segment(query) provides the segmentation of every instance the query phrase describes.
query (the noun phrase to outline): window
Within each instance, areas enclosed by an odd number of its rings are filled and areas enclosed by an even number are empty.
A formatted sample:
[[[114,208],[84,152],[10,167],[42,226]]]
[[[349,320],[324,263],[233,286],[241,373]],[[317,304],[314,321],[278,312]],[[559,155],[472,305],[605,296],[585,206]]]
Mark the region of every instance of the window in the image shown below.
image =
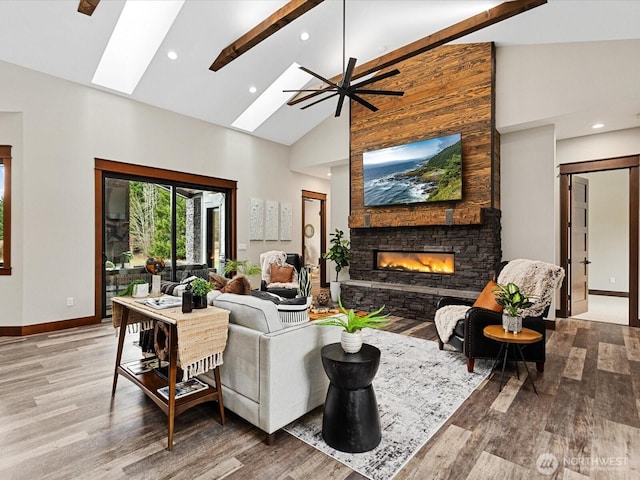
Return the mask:
[[[11,146],[0,145],[0,275],[11,275],[11,250],[10,246],[11,240],[11,191],[10,187],[11,175]]]

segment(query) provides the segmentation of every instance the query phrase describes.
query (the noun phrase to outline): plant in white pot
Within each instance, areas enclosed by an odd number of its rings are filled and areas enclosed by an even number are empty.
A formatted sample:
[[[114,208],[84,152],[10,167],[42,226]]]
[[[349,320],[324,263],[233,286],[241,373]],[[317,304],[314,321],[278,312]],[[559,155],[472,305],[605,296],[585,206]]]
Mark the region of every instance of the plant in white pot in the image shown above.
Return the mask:
[[[341,335],[341,343],[343,350],[347,353],[356,353],[361,350],[362,342],[362,328],[381,328],[388,325],[388,320],[389,314],[379,315],[384,309],[384,305],[377,310],[365,315],[357,315],[353,309],[346,310],[343,306],[340,298],[338,298],[339,308],[346,317],[346,319],[339,317],[333,317],[313,323],[320,326],[337,326],[343,328]]]
[[[336,277],[335,281],[330,281],[330,287],[331,297],[333,301],[338,301],[340,294],[340,284],[338,280],[340,271],[349,265],[350,257],[350,244],[349,240],[344,238],[344,232],[336,228],[335,233],[330,234],[331,238],[330,240],[331,246],[328,251],[322,254],[322,258],[333,261],[335,265]]]
[[[513,283],[497,284],[499,288],[495,290],[496,296],[496,302],[504,308],[502,319],[505,332],[510,331],[517,333],[522,330],[522,318],[521,314],[522,310],[527,308],[533,305],[533,300],[520,291],[519,286]]]

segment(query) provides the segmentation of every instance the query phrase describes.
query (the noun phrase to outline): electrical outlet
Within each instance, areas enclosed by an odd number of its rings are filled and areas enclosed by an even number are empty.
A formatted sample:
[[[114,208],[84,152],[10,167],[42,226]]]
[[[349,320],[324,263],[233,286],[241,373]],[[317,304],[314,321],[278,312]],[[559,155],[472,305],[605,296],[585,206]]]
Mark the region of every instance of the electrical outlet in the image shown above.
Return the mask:
[[[74,298],[72,297],[68,297],[67,300],[67,306],[73,306],[74,304]]]
[[[238,244],[238,250],[247,250],[247,245],[243,243],[239,243],[241,244]]]
[[[616,283],[615,282],[615,277],[610,277],[609,282],[612,284]]]

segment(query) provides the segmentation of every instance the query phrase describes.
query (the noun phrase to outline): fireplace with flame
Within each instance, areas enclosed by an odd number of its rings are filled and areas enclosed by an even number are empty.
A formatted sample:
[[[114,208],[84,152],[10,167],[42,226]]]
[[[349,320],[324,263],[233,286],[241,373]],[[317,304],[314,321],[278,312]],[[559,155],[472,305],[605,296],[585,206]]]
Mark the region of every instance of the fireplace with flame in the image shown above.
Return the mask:
[[[419,273],[454,274],[455,269],[454,252],[422,252],[414,251],[410,252],[400,251],[374,251],[374,268],[378,270],[397,271]]]

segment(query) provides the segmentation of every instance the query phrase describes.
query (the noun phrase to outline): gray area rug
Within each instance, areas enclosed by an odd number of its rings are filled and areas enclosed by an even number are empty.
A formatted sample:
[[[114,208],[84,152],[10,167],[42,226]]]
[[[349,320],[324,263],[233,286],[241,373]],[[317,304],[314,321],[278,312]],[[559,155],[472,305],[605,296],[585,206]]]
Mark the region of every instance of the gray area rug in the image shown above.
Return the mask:
[[[381,351],[380,367],[373,383],[379,408],[382,431],[382,439],[378,447],[368,452],[355,454],[340,452],[328,446],[322,438],[322,407],[318,408],[285,427],[286,431],[317,449],[373,480],[390,480],[434,434],[471,394],[490,373],[491,362],[477,361],[474,374],[467,373],[465,358],[461,353],[439,350],[436,342],[424,340],[379,330],[365,329],[363,333],[365,342],[378,347]]]

